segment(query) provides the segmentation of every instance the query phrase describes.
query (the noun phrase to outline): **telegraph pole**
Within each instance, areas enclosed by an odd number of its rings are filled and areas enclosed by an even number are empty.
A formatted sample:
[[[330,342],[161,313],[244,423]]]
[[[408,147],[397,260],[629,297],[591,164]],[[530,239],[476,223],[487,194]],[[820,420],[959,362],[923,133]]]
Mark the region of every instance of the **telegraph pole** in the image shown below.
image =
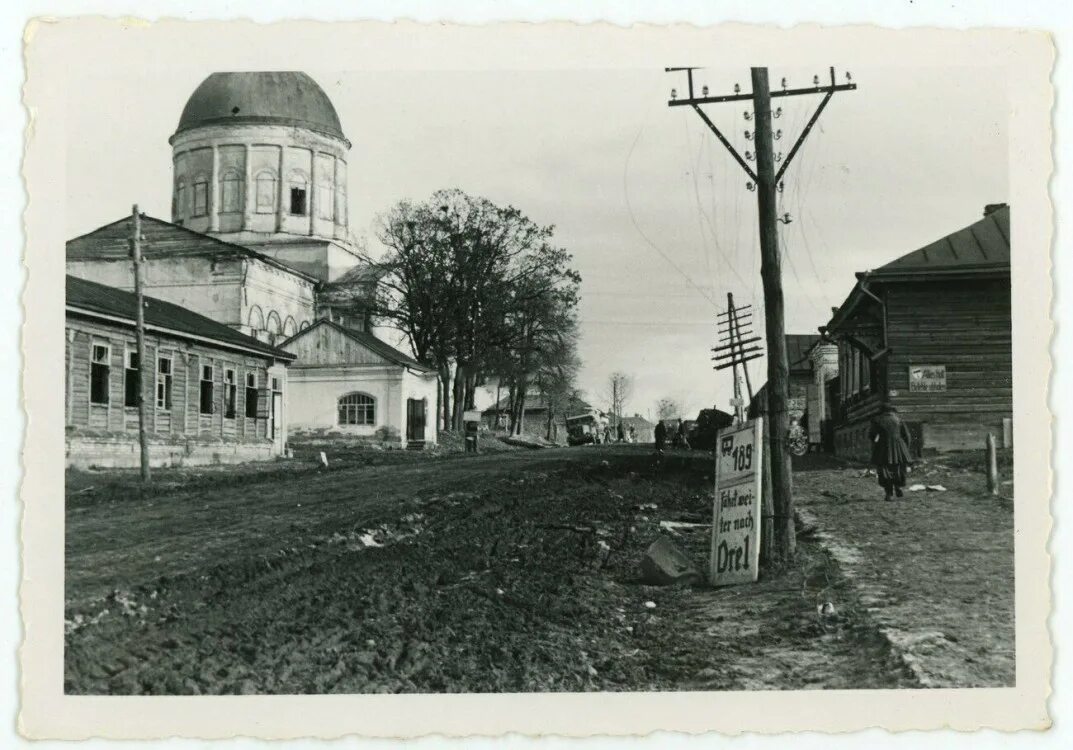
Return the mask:
[[[771,102],[767,69],[754,67],[751,71],[754,110],[761,265],[761,276],[764,294],[766,331],[768,350],[768,427],[767,434],[773,501],[775,542],[774,547],[785,560],[793,556],[796,544],[793,511],[791,458],[786,440],[789,428],[787,410],[789,378],[784,329],[784,305],[778,244],[775,167],[771,122]]]
[[[745,335],[751,335],[751,331],[743,332],[741,319],[751,317],[751,312],[747,312],[752,306],[735,307],[732,293],[727,293],[728,309],[717,316],[720,320],[718,330],[721,335],[718,346],[712,348],[714,364],[713,368],[717,371],[733,367],[733,376],[735,417],[740,424],[744,419],[743,402],[738,374],[738,365],[744,371],[750,399],[752,399],[752,391],[748,376],[747,362],[762,356],[762,347],[755,344],[761,339],[757,336],[746,339]]]
[[[751,68],[752,93],[742,93],[736,84],[732,95],[709,96],[708,87],[703,85],[700,97],[696,96],[694,84],[694,68],[666,68],[667,72],[685,71],[687,75],[687,97],[679,100],[673,88],[668,106],[691,106],[748,176],[747,188],[758,193],[759,230],[768,358],[767,413],[769,424],[766,434],[768,443],[774,520],[774,560],[788,560],[794,555],[796,543],[794,529],[791,462],[788,443],[788,367],[785,344],[783,295],[777,230],[776,197],[784,174],[834,93],[857,89],[854,83],[837,84],[834,68],[830,67],[830,84],[821,86],[819,76],[813,77],[813,87],[788,89],[784,77],[780,91],[770,92],[767,67]],[[824,93],[824,97],[799,135],[784,161],[774,153],[773,140],[781,137],[781,132],[772,134],[772,119],[781,116],[781,108],[772,113],[771,100],[776,98]],[[751,134],[756,146],[755,156],[749,152],[742,156],[701,108],[702,104],[750,101],[753,106],[752,116],[746,111],[745,118],[754,120],[756,130]],[[757,168],[755,173],[749,163],[755,158]]]
[[[136,306],[136,349],[138,361],[138,411],[141,479],[145,483],[150,482],[150,460],[149,456],[147,403],[145,398],[146,382],[143,376],[146,371],[144,304],[141,270],[142,261],[141,248],[142,238],[140,216],[137,204],[132,207],[133,223],[133,233],[130,241],[133,263]]]

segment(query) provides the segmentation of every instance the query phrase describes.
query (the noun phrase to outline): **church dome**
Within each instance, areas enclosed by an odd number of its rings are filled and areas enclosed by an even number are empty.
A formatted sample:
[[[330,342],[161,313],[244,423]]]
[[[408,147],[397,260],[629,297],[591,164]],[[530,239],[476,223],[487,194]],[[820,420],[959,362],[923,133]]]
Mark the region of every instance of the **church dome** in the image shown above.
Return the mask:
[[[349,144],[343,133],[337,112],[323,89],[307,74],[300,72],[218,72],[212,74],[199,85],[185,105],[175,135],[203,126],[233,124],[268,124],[304,128],[339,139]]]

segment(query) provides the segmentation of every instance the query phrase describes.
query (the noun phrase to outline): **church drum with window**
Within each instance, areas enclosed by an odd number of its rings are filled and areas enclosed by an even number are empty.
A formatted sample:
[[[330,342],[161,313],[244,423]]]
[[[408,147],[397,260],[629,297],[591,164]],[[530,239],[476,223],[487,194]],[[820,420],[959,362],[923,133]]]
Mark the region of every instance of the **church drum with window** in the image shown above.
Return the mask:
[[[137,466],[140,459],[138,439],[139,394],[148,402],[150,454],[153,466],[236,462],[269,458],[283,454],[287,437],[283,400],[292,355],[179,306],[146,296],[146,362],[140,362],[136,350],[134,294],[68,275],[66,286],[66,452],[68,466]]]

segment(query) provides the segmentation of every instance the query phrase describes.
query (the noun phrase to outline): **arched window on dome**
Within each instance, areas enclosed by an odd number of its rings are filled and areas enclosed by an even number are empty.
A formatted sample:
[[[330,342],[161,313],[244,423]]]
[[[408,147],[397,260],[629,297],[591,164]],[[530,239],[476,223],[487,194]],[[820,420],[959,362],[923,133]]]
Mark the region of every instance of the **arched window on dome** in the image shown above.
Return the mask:
[[[238,213],[243,210],[244,194],[244,176],[236,170],[230,169],[223,173],[220,179],[221,201],[221,213]]]
[[[298,170],[293,170],[288,177],[289,199],[289,212],[291,215],[302,216],[308,215],[308,180],[304,173]]]
[[[264,214],[275,213],[277,204],[277,181],[275,173],[269,170],[265,170],[258,173],[256,177],[256,212]]]
[[[207,175],[203,174],[194,177],[193,188],[193,208],[192,215],[196,217],[205,216],[208,214],[209,201],[209,179]]]
[[[186,183],[185,178],[179,177],[176,181],[173,197],[173,204],[172,209],[173,221],[180,221],[184,216],[186,212]]]
[[[283,336],[288,338],[297,333],[297,326],[294,318],[288,315],[283,324],[282,330]]]

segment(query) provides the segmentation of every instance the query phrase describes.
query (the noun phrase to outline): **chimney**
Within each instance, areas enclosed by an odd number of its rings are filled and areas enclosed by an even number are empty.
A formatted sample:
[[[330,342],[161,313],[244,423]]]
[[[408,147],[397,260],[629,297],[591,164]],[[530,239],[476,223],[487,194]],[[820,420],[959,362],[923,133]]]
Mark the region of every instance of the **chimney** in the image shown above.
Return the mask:
[[[998,203],[994,204],[989,204],[985,205],[984,210],[984,217],[988,216],[996,211],[997,211],[1008,206],[1008,203]]]

